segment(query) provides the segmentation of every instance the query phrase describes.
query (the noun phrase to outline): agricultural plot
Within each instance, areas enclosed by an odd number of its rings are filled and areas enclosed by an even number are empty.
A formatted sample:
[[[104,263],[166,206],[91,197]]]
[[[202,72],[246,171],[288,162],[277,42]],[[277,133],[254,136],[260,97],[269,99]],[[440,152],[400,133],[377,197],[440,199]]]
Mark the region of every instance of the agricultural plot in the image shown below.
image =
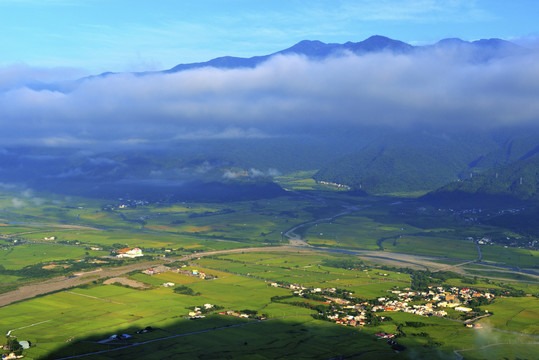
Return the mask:
[[[354,354],[387,353],[389,359],[397,359],[396,354],[388,351],[388,346],[384,343],[376,342],[360,332],[324,323],[311,318],[298,316],[286,319],[282,319],[260,322],[238,323],[233,327],[220,327],[201,329],[202,333],[172,335],[170,339],[151,343],[144,346],[136,346],[94,356],[95,359],[130,359],[142,356],[146,359],[162,359],[172,355],[182,358],[207,359],[273,359],[277,357],[291,356],[296,359],[330,358],[343,354],[350,355]],[[197,322],[201,324],[210,325],[208,320]],[[219,326],[217,319],[212,318],[211,322]],[[334,346],[337,338],[340,346]],[[67,348],[64,353],[69,353]]]
[[[254,271],[270,267],[275,280],[288,276],[297,276],[312,282],[307,285],[346,288],[360,298],[372,298],[384,295],[394,286],[409,287],[409,275],[374,268],[366,271],[348,270],[319,265],[326,258],[341,260],[347,256],[326,256],[316,253],[312,254],[254,253],[222,255],[223,259],[202,258],[195,261],[204,267],[191,266],[184,269],[196,269],[217,275],[218,279],[206,280],[169,272],[151,276],[140,273],[132,274],[132,278],[154,284],[156,288],[149,290],[139,290],[117,285],[92,285],[42,297],[0,309],[0,331],[16,330],[12,333],[22,339],[27,339],[38,345],[24,353],[29,358],[51,358],[114,349],[92,357],[98,359],[121,359],[145,354],[145,358],[165,358],[170,355],[206,358],[254,358],[269,359],[279,354],[301,358],[325,358],[329,356],[358,355],[400,359],[405,358],[438,358],[444,354],[449,356],[454,350],[494,345],[499,340],[509,343],[528,342],[517,335],[502,333],[497,338],[479,340],[470,338],[479,333],[477,329],[467,329],[462,324],[439,318],[429,318],[403,313],[388,313],[380,314],[393,319],[378,326],[355,329],[312,319],[313,311],[306,308],[270,301],[273,296],[290,295],[290,290],[272,287],[266,282],[254,278],[210,269],[229,267],[234,270],[245,268]],[[507,329],[523,328],[531,334],[537,330],[528,313],[520,314],[524,308],[536,317],[538,312],[534,298],[504,299],[489,306],[495,315],[482,321],[506,322]],[[270,320],[259,322],[226,316],[213,316],[197,321],[183,319],[190,307],[199,306],[206,303],[220,305],[226,310],[250,309],[269,316]],[[376,340],[375,333],[381,331],[396,333],[399,326],[406,336],[398,342],[412,349],[399,355],[392,351],[384,341]],[[173,289],[157,286],[165,280],[184,284],[200,295],[194,296],[175,294]],[[127,333],[133,336],[132,340],[101,344],[96,343],[116,333]],[[425,322],[425,327],[417,328],[401,327],[406,322]],[[151,326],[157,330],[149,334],[135,334],[135,330]],[[303,268],[284,268],[301,257]],[[142,345],[113,350],[134,343]],[[507,308],[516,309],[511,313],[500,311]],[[503,304],[507,299],[516,302]]]
[[[378,223],[364,216],[346,216],[335,219],[330,223],[320,223],[310,228],[306,235],[307,242],[313,245],[319,245],[368,250],[379,250],[378,239],[396,236],[402,234],[401,227],[388,226],[384,224]]]
[[[357,259],[353,257],[333,257],[319,254],[311,255],[307,254],[301,255],[294,254],[274,256],[270,254],[254,253],[224,255],[217,258],[202,258],[196,262],[206,267],[215,268],[239,274],[251,276],[275,282],[299,284],[308,287],[329,287],[344,288],[354,292],[357,297],[368,298],[376,297],[386,292],[386,290],[394,286],[410,286],[410,275],[383,270],[378,271],[370,270],[364,271],[360,268],[359,270],[348,270],[320,265],[324,259]]]
[[[481,246],[481,250],[483,255],[483,260],[497,263],[510,265],[523,268],[530,267],[536,267],[539,263],[539,251],[530,250],[530,249],[509,248],[505,248],[502,246],[493,245],[491,246]]]
[[[491,280],[497,273],[493,272],[489,272],[485,271],[485,273],[490,274],[490,280],[487,278],[483,278],[477,277],[471,284],[469,280],[457,279],[448,279],[445,281],[448,285],[460,287],[469,287],[471,286],[476,289],[496,289],[500,290],[505,289],[509,286],[515,289],[520,290],[527,294],[534,294],[535,296],[539,295],[539,283],[535,282],[525,283],[510,279],[501,281],[499,280]]]
[[[347,191],[332,185],[318,183],[312,178],[317,171],[313,170],[311,171],[300,171],[276,177],[275,182],[285,189],[297,191],[306,191],[304,190],[313,191]]]
[[[378,250],[382,249],[387,251],[439,257],[445,257],[471,260],[477,258],[478,254],[474,242],[466,241],[444,228],[432,229],[421,229],[402,222],[390,223],[377,221],[369,217],[369,211],[376,219],[381,215],[368,209],[357,214],[340,217],[329,223],[320,223],[311,227],[306,234],[306,240],[310,245],[319,246],[338,247],[347,249]]]
[[[524,359],[533,346],[537,351],[537,345],[534,338],[505,333],[485,328],[479,329],[466,328],[462,324],[434,317],[427,318],[415,316],[411,314],[387,312],[383,314],[392,318],[391,323],[402,324],[401,328],[406,337],[399,338],[399,342],[413,350],[408,355],[412,357],[426,359],[454,358],[454,350],[467,349],[482,349],[488,347],[498,348],[492,354],[495,359],[505,358],[500,355],[505,353],[505,347],[500,347],[495,344],[527,344],[521,349],[514,348],[516,352],[507,358],[515,359],[520,358]],[[421,327],[406,326],[406,322],[413,323],[420,323]],[[464,357],[468,359],[468,352],[461,352]],[[485,359],[483,356],[478,358]]]
[[[384,250],[388,251],[440,257],[455,258],[467,260],[477,259],[478,255],[476,247],[474,243],[470,241],[462,240],[449,237],[440,237],[428,234],[427,236],[413,236],[405,235],[393,241],[389,241],[390,244],[384,246]]]
[[[170,289],[160,287],[153,290],[137,290],[115,285],[101,285],[88,288],[81,288],[46,296],[0,309],[0,331],[12,331],[13,335],[29,340],[37,346],[26,353],[27,358],[37,358],[65,346],[66,342],[84,339],[95,341],[103,339],[117,332],[127,332],[150,325],[157,328],[164,327],[172,331],[186,331],[193,323],[182,319],[192,307],[207,303],[218,304],[228,309],[240,310],[249,309],[264,312],[271,316],[308,315],[311,311],[281,304],[272,305],[270,300],[272,296],[289,294],[288,290],[271,288],[261,281],[232,275],[210,281],[193,282],[188,285],[201,294],[200,296],[188,296],[176,294]],[[223,325],[236,324],[235,318],[225,317]],[[78,351],[86,351],[97,346],[83,346]],[[215,322],[205,324],[204,328],[211,328],[215,326]]]
[[[526,297],[522,298],[506,298],[496,299],[492,304],[482,307],[495,315],[479,321],[486,327],[493,327],[505,330],[520,332],[533,335],[539,335],[539,299],[535,297]]]
[[[171,272],[167,272],[151,276],[158,280],[162,282],[160,283],[167,282],[171,282],[179,285],[195,283],[196,282],[200,282],[204,281],[204,280],[197,277]]]
[[[387,296],[389,289],[411,287],[411,275],[362,264],[357,256],[297,249],[289,251],[231,253],[191,259],[185,270],[198,270],[218,277],[211,280],[170,272],[149,276],[139,272],[122,275],[153,286],[143,289],[93,283],[0,308],[0,330],[37,345],[24,352],[27,359],[54,358],[105,350],[115,350],[88,357],[94,359],[131,359],[142,356],[148,359],[179,357],[207,359],[222,358],[247,359],[286,357],[301,359],[346,357],[369,358],[458,358],[455,351],[470,359],[481,358],[481,350],[493,358],[529,358],[537,348],[530,344],[539,333],[537,297],[501,298],[480,309],[492,312],[493,316],[479,320],[487,330],[469,329],[457,321],[392,312],[380,314],[392,319],[377,325],[358,329],[313,319],[314,310],[284,302],[274,302],[271,297],[291,295],[292,290],[270,286],[269,282],[290,283],[311,287],[346,289],[362,300]],[[372,250],[368,253],[397,258],[397,252],[437,256],[432,261],[452,265],[476,259],[478,254],[474,242],[462,240],[469,236],[479,236],[493,227],[461,226],[453,216],[447,219],[433,211],[427,219],[417,219],[417,209],[406,204],[388,204],[386,200],[354,198],[339,192],[327,191],[321,199],[317,193],[265,200],[224,204],[165,204],[120,208],[118,203],[106,208],[102,202],[83,202],[79,199],[55,207],[49,200],[39,205],[26,201],[27,207],[14,208],[12,198],[0,196],[0,201],[9,211],[2,212],[1,234],[15,234],[23,240],[43,241],[45,237],[55,236],[54,242],[79,242],[81,246],[65,246],[57,244],[25,244],[0,250],[0,263],[7,269],[20,269],[26,265],[57,260],[72,260],[87,256],[97,257],[109,253],[110,247],[139,246],[149,253],[171,257],[203,251],[253,247],[281,243],[283,232],[299,224],[334,216],[352,204],[362,209],[330,221],[298,229],[312,245],[346,249]],[[539,290],[533,277],[477,264],[464,264],[458,268],[478,277],[445,280],[450,285],[502,290],[509,284],[514,289],[537,295]],[[536,267],[536,251],[482,245],[483,260]],[[198,320],[185,319],[191,308],[208,303],[222,306],[224,310],[251,310],[270,317],[263,322],[213,314]],[[409,349],[399,355],[383,340],[377,340],[374,334],[381,331],[406,334],[398,340]],[[193,295],[180,294],[162,286],[165,281],[191,289]],[[98,342],[118,333],[133,335],[132,340],[103,343]],[[286,180],[291,187],[316,187],[299,176]],[[12,275],[0,278],[0,284],[5,290],[22,279]],[[155,330],[144,335],[135,332],[151,325]],[[84,249],[91,246],[108,248],[103,252]],[[421,322],[427,324],[419,329],[405,323]],[[496,274],[516,281],[495,280]],[[72,225],[93,226],[97,229],[77,227]],[[343,266],[347,260],[356,267]],[[381,260],[371,256],[369,263]],[[141,345],[118,349],[136,343]]]
[[[29,233],[37,231],[42,231],[43,226],[42,225],[34,226],[23,226],[15,224],[9,223],[4,223],[0,225],[0,234],[5,235],[10,235],[22,233]]]
[[[475,360],[504,359],[512,360],[529,359],[533,359],[537,357],[538,346],[537,344],[515,343],[511,344],[505,343],[501,343],[497,344],[484,345],[478,349],[465,349],[458,351],[458,354],[463,356],[466,360]],[[492,332],[484,335],[485,336],[492,336]]]
[[[0,277],[0,284],[5,284],[15,282],[19,279],[20,279],[20,277],[11,275],[3,275],[1,276]]]
[[[86,256],[101,256],[107,254],[107,253],[100,251],[86,250],[81,247],[69,246],[54,244],[25,244],[23,245],[13,246],[6,250],[0,251],[0,263],[7,269],[20,269],[28,265],[32,265],[47,262],[58,260],[64,260],[82,258]]]
[[[291,201],[287,197],[268,200],[262,200],[255,202],[239,202],[224,204],[184,204],[177,206],[138,207],[134,209],[115,209],[112,213],[124,222],[137,223],[140,229],[162,233],[179,234],[193,237],[240,241],[246,243],[260,242],[273,243],[281,241],[281,231],[289,226],[288,222],[309,219],[309,213],[301,209],[309,203],[302,201]]]

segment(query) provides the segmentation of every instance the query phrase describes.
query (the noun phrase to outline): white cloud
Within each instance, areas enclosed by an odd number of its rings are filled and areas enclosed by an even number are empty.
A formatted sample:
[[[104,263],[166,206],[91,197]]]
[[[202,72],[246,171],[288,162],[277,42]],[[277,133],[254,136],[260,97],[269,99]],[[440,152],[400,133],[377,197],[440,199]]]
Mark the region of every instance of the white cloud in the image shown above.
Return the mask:
[[[26,206],[26,203],[22,200],[18,198],[12,198],[12,200],[11,200],[14,207],[18,208],[22,208],[22,207]]]
[[[177,73],[140,76],[125,74],[85,80],[73,92],[38,91],[25,88],[14,88],[0,93],[0,124],[3,129],[1,141],[6,144],[29,142],[57,146],[67,145],[144,144],[182,139],[232,139],[295,135],[315,124],[319,128],[380,125],[385,126],[405,126],[419,124],[447,126],[468,126],[472,124],[489,127],[518,124],[525,125],[536,124],[539,118],[539,62],[535,53],[480,62],[474,61],[471,53],[465,56],[460,52],[433,49],[410,55],[380,53],[361,56],[350,55],[314,62],[300,56],[278,56],[254,69],[223,70],[206,68]]]

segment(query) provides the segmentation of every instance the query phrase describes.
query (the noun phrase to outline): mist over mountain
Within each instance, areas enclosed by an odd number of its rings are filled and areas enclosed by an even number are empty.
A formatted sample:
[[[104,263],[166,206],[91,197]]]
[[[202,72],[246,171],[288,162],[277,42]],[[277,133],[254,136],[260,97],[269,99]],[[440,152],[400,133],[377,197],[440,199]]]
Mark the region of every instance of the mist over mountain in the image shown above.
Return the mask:
[[[77,78],[73,69],[4,68],[0,72],[0,123],[3,127],[0,172],[4,182],[21,182],[29,186],[60,188],[91,181],[95,184],[128,183],[183,184],[195,181],[270,181],[275,174],[299,170],[320,170],[315,178],[363,188],[372,193],[434,189],[474,172],[478,173],[520,159],[538,147],[539,83],[538,53],[503,40],[491,39],[470,42],[448,38],[427,46],[415,46],[381,36],[373,36],[363,41],[334,44],[306,40],[273,54],[248,58],[223,57],[200,63],[178,65],[168,70],[139,73],[111,73]]]

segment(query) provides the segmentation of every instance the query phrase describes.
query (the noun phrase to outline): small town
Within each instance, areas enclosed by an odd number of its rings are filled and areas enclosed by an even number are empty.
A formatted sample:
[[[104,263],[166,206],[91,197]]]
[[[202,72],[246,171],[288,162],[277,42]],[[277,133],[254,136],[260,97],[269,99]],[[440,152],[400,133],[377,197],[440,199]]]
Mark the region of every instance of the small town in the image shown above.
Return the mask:
[[[392,290],[387,297],[380,297],[374,300],[355,302],[352,293],[332,288],[325,289],[317,288],[308,288],[295,284],[280,284],[273,281],[269,286],[287,288],[294,291],[294,296],[315,300],[323,300],[323,304],[332,306],[330,310],[318,314],[320,318],[340,324],[355,327],[377,323],[384,320],[384,316],[379,316],[372,314],[378,312],[404,312],[427,317],[431,316],[444,317],[448,315],[447,308],[462,313],[473,313],[473,308],[465,306],[472,303],[479,304],[488,304],[496,297],[491,292],[482,292],[468,288],[429,286],[429,291],[413,291],[408,288],[401,290]],[[464,325],[470,325],[471,320],[463,321]],[[477,317],[491,316],[488,312]],[[478,323],[476,327],[481,327]]]

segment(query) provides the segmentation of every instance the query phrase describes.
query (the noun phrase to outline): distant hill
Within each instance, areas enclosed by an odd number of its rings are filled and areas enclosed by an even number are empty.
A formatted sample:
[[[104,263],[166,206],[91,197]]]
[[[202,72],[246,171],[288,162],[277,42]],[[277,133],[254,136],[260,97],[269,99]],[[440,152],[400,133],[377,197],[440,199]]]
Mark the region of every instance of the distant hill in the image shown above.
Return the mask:
[[[498,131],[498,134],[493,134],[493,138],[500,138],[499,142],[500,146],[494,150],[479,157],[469,164],[470,168],[477,172],[482,172],[488,169],[508,164],[520,160],[524,160],[536,156],[539,152],[539,132],[529,129],[525,132],[521,132],[511,137],[505,137],[507,130]]]
[[[447,135],[432,133],[410,132],[393,134],[389,134],[374,141],[369,145],[357,152],[345,156],[332,162],[318,171],[313,177],[317,180],[323,180],[348,185],[354,188],[359,188],[370,193],[384,193],[435,189],[450,182],[457,180],[460,173],[468,169],[468,164],[483,154],[497,148],[495,141],[486,136],[462,135]]]
[[[314,176],[316,180],[333,182],[346,185],[372,193],[387,193],[407,191],[434,190],[459,180],[468,179],[471,175],[473,179],[491,169],[539,156],[539,131],[532,128],[525,131],[519,130],[500,129],[490,132],[477,131],[473,132],[453,132],[441,133],[417,129],[413,131],[387,131],[384,135],[374,139],[366,146],[357,151],[338,158],[320,169]],[[498,179],[502,178],[498,173]]]
[[[426,200],[467,199],[493,198],[492,197],[510,198],[522,200],[539,200],[539,154],[532,155],[534,156],[518,160],[509,164],[494,168],[479,174],[474,175],[468,179],[451,183],[425,196]]]

